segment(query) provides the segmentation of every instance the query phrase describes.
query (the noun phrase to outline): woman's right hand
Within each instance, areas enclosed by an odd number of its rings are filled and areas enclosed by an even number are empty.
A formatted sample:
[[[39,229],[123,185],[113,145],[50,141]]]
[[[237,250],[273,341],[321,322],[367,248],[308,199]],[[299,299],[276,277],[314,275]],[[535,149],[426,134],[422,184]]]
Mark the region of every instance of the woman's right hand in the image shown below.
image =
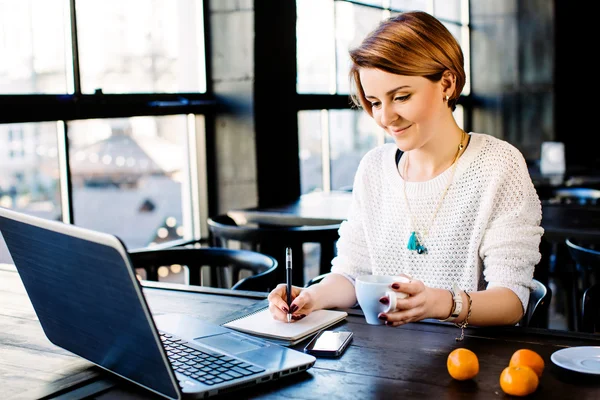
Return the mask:
[[[315,306],[311,291],[300,287],[292,286],[292,302],[289,308],[292,314],[292,321],[297,321],[305,317],[313,311]],[[269,309],[273,317],[277,320],[287,322],[288,307],[287,302],[286,284],[279,284],[276,288],[272,290],[268,296],[269,305]]]

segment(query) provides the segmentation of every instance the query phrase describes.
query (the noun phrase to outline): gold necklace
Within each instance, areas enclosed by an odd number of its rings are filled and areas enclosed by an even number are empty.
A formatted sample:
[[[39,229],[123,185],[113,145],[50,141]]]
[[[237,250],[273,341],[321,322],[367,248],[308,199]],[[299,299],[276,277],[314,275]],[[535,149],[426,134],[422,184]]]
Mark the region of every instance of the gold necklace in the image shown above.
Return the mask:
[[[463,142],[466,135],[463,129],[456,154],[453,160],[451,174],[448,183],[442,193],[427,229],[420,233],[419,231],[420,241],[417,234],[416,225],[414,221],[406,193],[406,189],[407,171],[409,158],[409,153],[405,153],[407,157],[405,162],[403,174],[403,189],[404,199],[408,210],[410,222],[413,229],[408,240],[407,249],[417,251],[418,254],[422,254],[427,252],[427,248],[422,244],[427,236],[432,227],[437,214],[442,204],[446,194],[453,180],[458,158],[461,152],[464,148]]]

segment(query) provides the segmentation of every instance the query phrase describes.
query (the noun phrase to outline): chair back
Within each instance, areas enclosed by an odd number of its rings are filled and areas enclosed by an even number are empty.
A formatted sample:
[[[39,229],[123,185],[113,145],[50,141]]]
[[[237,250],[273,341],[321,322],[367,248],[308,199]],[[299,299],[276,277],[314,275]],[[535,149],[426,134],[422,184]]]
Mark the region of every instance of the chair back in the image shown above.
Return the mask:
[[[596,245],[590,244],[584,245],[571,239],[566,239],[565,243],[574,262],[577,269],[583,271],[591,271],[600,271],[600,250],[594,248]]]
[[[533,278],[532,282],[535,288],[530,293],[528,306],[521,321],[519,322],[519,326],[528,327],[545,328],[547,324],[547,319],[552,293],[551,289],[538,280]]]
[[[188,268],[188,281],[190,285],[196,285],[244,290],[267,292],[273,289],[277,284],[276,274],[278,263],[274,258],[254,251],[216,248],[211,247],[197,248],[182,248],[177,247],[166,249],[147,249],[130,251],[130,255],[134,268],[140,268],[146,271],[147,276],[157,276],[156,271],[162,266],[180,265]],[[209,274],[203,274],[203,270],[208,270]],[[202,278],[207,275],[207,279]],[[227,270],[228,274],[223,273]]]
[[[594,333],[600,332],[600,284],[594,284],[585,291],[583,296],[581,318],[580,331]]]
[[[331,261],[335,256],[340,224],[316,225],[305,225],[300,217],[296,222],[286,216],[286,224],[276,225],[273,220],[268,225],[250,221],[244,224],[238,222],[226,215],[219,215],[208,219],[208,225],[210,233],[212,246],[224,248],[243,248],[269,255],[275,258],[280,265],[285,265],[285,248],[289,246],[292,250],[293,270],[293,285],[304,286],[305,259],[303,245],[307,243],[315,243],[319,245],[320,249],[318,274],[330,271]],[[285,268],[280,268],[277,272],[279,282],[285,282]]]
[[[566,239],[565,243],[575,267],[571,279],[571,305],[570,310],[574,320],[573,328],[577,331],[584,329],[582,320],[583,310],[583,297],[587,290],[598,283],[598,275],[600,271],[600,245],[597,244],[578,242],[572,239]]]

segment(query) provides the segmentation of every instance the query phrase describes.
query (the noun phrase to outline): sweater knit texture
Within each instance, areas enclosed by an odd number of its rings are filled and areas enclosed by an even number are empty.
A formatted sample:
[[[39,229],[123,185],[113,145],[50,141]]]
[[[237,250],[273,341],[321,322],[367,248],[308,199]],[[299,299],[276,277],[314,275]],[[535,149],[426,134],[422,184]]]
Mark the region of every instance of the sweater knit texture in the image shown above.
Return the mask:
[[[395,160],[396,144],[389,143],[370,150],[362,159],[355,175],[351,205],[348,217],[340,226],[336,257],[332,260],[332,272],[342,274],[351,280],[360,275],[396,275],[404,273],[430,287],[450,289],[455,281],[462,290],[475,291],[493,287],[510,288],[520,299],[524,310],[527,308],[534,270],[541,257],[539,246],[543,230],[541,226],[541,203],[528,171],[524,158],[518,149],[507,142],[486,134],[470,133],[470,142],[457,163],[452,181],[432,225],[432,218],[441,196],[452,175],[452,167],[430,180],[423,182],[406,182],[406,196],[411,210],[407,206],[403,192],[404,179],[400,176]],[[423,232],[429,228],[429,232],[422,242],[428,251],[422,255],[406,247],[412,231]],[[417,226],[413,227],[408,212]]]

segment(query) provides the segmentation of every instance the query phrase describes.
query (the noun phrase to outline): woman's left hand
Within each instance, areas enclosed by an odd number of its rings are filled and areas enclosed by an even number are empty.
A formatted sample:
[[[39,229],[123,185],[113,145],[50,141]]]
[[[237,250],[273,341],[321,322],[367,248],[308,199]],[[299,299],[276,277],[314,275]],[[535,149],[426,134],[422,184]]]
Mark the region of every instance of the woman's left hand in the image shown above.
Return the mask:
[[[436,304],[440,298],[440,289],[431,288],[426,286],[422,281],[413,279],[409,282],[397,282],[392,285],[392,290],[395,292],[408,294],[406,298],[397,297],[396,308],[388,312],[379,314],[379,318],[384,321],[389,326],[399,326],[408,323],[435,317]]]

